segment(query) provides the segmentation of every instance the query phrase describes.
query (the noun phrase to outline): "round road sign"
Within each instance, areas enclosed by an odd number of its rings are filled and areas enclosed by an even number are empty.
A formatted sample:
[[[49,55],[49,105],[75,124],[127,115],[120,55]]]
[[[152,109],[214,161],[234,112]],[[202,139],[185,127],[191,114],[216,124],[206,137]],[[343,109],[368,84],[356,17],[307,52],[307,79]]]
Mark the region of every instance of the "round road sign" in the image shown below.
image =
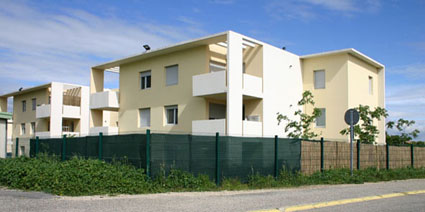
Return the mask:
[[[354,125],[358,123],[359,119],[359,114],[357,110],[353,109],[350,109],[346,111],[345,116],[345,122],[349,125],[353,124]]]

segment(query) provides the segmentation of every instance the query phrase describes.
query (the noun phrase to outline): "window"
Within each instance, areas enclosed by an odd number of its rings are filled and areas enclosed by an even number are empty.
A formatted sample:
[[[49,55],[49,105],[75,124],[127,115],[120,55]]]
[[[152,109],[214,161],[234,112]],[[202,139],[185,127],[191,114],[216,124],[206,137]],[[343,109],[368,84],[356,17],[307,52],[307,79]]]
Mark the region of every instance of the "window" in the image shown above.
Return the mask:
[[[178,124],[178,109],[177,105],[173,106],[169,106],[165,107],[166,117],[167,124]]]
[[[22,123],[21,126],[21,135],[25,135],[26,131],[25,127],[25,123]]]
[[[373,79],[370,75],[369,77],[369,94],[372,95],[373,93]]]
[[[36,110],[36,98],[33,98],[32,101],[32,110]]]
[[[26,110],[26,101],[24,101],[26,100],[22,101],[22,112],[25,112]]]
[[[225,71],[226,69],[226,64],[214,61],[210,61],[209,66],[210,72],[214,72]]]
[[[140,74],[141,84],[141,88],[142,90],[145,89],[151,88],[151,71],[144,71],[146,72],[141,72]]]
[[[31,134],[34,135],[35,133],[36,127],[35,122],[31,122]]]
[[[325,127],[326,125],[326,109],[324,108],[319,108],[320,112],[321,110],[321,114],[320,116],[316,118],[316,127]]]
[[[325,87],[325,81],[326,83],[325,76],[325,70],[315,70],[314,73],[314,88],[317,89],[324,89]]]
[[[178,84],[178,65],[172,65],[174,66],[170,66],[166,67],[166,84],[167,86],[174,85]]]
[[[140,127],[150,127],[150,108],[146,108],[142,109],[139,109],[140,121]]]

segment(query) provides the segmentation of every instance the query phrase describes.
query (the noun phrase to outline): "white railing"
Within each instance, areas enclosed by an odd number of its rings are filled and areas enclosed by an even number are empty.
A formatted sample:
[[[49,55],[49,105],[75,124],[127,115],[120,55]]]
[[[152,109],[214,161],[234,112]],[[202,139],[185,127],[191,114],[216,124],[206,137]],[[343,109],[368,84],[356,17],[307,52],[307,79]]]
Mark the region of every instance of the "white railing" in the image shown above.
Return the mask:
[[[62,135],[66,135],[68,137],[77,137],[81,134],[78,132],[62,132]]]
[[[217,119],[215,120],[198,120],[192,121],[192,134],[197,135],[214,135],[218,131],[221,135],[225,135],[226,129],[226,119]]]
[[[243,94],[246,95],[255,97],[260,98],[262,98],[262,93],[263,95],[262,88],[262,78],[254,76],[247,74],[243,74]]]
[[[103,126],[101,127],[91,127],[89,131],[89,134],[92,135],[97,135],[101,132],[105,135],[114,135],[118,134],[118,127]]]
[[[51,106],[50,104],[46,104],[46,105],[37,106],[36,109],[36,118],[45,118],[50,117],[51,111]]]
[[[262,122],[253,121],[249,121],[245,120],[243,122],[243,136],[251,137],[262,136]]]
[[[226,71],[217,71],[219,72],[215,72],[204,74],[193,76],[192,80],[193,82],[193,96],[201,96],[214,94],[225,93],[227,89],[226,88]]]
[[[36,136],[40,138],[50,138],[50,132],[49,131],[46,131],[42,132],[36,132],[35,135]]]
[[[80,112],[81,110],[79,106],[75,106],[63,105],[63,117],[66,118],[80,118]]]
[[[114,110],[118,110],[119,106],[119,92],[117,91],[102,91],[104,92],[100,92],[91,94],[90,101],[90,109],[101,109]]]

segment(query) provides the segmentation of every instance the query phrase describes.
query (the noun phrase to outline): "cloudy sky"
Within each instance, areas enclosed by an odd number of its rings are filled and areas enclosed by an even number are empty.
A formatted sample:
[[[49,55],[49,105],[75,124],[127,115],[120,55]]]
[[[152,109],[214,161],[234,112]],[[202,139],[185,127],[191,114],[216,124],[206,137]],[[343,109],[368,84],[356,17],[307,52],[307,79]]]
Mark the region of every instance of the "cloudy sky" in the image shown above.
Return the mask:
[[[0,85],[0,94],[14,91],[21,87],[28,87],[52,81],[76,83],[89,85],[89,67],[111,60],[142,52],[142,44],[148,44],[154,49],[181,41],[228,30],[232,30],[258,39],[279,47],[284,46],[291,52],[301,55],[345,48],[355,48],[382,63],[386,65],[386,105],[392,121],[401,117],[417,121],[416,127],[422,132],[419,139],[425,141],[425,1],[419,0],[272,0],[251,1],[245,0],[162,1],[152,0],[111,1],[61,0],[15,1],[0,0]],[[109,74],[106,79],[112,87],[117,80],[117,75]]]

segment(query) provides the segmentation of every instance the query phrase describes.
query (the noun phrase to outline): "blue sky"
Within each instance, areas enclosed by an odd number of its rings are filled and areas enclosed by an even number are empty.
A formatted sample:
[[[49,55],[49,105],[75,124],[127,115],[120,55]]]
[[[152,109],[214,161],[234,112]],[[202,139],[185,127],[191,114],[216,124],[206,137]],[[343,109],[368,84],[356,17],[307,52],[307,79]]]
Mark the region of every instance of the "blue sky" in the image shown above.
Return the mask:
[[[0,94],[14,91],[21,87],[28,87],[52,81],[76,83],[88,85],[90,67],[100,63],[138,53],[143,51],[142,44],[148,43],[153,49],[182,41],[214,33],[231,30],[253,37],[279,47],[285,46],[288,51],[301,55],[345,48],[355,48],[382,63],[386,66],[386,104],[391,120],[401,117],[417,121],[416,127],[422,132],[419,139],[425,140],[425,1],[421,0],[292,0],[258,1],[229,0],[181,1],[157,1],[153,0],[137,1],[93,1],[89,0],[65,1],[58,0],[54,1],[40,0],[36,1],[2,0],[0,7],[0,65]],[[110,86],[118,79],[115,75],[108,75],[107,79]]]

